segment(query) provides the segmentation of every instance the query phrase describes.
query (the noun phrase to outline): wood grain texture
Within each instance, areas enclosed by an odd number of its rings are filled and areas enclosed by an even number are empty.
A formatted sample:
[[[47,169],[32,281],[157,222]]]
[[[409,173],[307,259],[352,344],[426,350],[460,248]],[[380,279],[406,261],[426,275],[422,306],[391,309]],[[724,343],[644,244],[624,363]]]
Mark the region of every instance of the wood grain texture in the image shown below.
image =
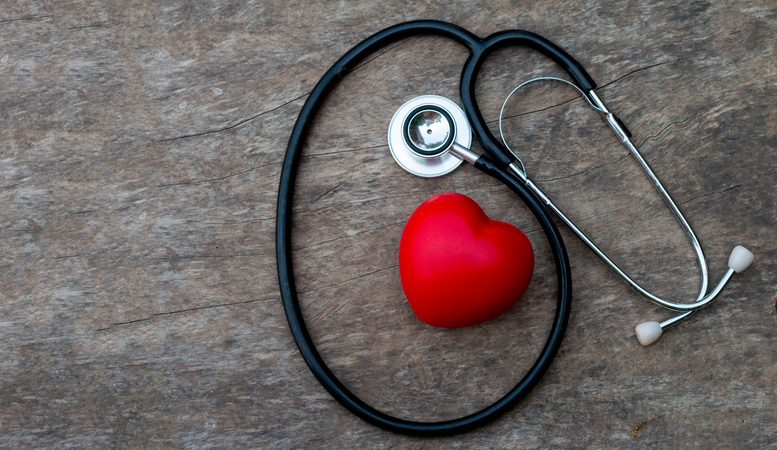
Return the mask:
[[[475,5],[433,2],[345,1],[341,2],[7,1],[0,5],[0,361],[0,447],[499,448],[777,448],[777,342],[775,221],[777,217],[777,8],[772,1],[490,1]],[[754,251],[756,263],[734,279],[720,300],[646,349],[637,344],[632,328],[639,322],[671,317],[632,292],[568,231],[562,229],[573,264],[574,304],[564,346],[543,380],[519,406],[493,424],[463,436],[422,440],[387,433],[361,422],[332,400],[307,369],[289,333],[278,292],[274,242],[276,195],[284,149],[297,114],[318,79],[343,53],[367,36],[395,23],[422,18],[451,21],[483,36],[507,28],[527,29],[549,38],[580,60],[599,84],[599,95],[630,125],[635,142],[688,217],[706,250],[713,280],[724,274],[730,248],[740,243]],[[293,258],[305,317],[323,358],[350,389],[383,411],[417,421],[450,418],[474,411],[499,398],[524,374],[542,347],[552,319],[556,281],[546,241],[525,207],[500,184],[467,166],[439,179],[421,180],[402,171],[387,153],[386,128],[396,108],[411,97],[431,93],[458,99],[458,82],[467,51],[439,37],[405,39],[370,56],[337,86],[318,115],[305,148],[294,199]],[[658,294],[693,301],[701,278],[686,238],[646,178],[596,114],[570,88],[538,84],[507,104],[506,135],[533,177],[617,262]],[[537,253],[537,271],[525,298],[503,317],[462,330],[438,330],[418,323],[403,297],[397,266],[397,247],[404,221],[423,199],[449,190],[473,197],[492,218],[511,222],[526,231]],[[564,75],[550,62],[524,48],[507,48],[494,53],[485,64],[477,87],[481,108],[494,132],[501,102],[514,86],[535,75]]]

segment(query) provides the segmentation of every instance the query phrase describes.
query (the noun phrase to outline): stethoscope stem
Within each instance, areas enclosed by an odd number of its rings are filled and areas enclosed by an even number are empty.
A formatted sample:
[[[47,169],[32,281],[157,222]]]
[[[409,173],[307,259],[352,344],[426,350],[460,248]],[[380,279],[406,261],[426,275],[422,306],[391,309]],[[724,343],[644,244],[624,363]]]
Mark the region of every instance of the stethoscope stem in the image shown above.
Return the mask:
[[[688,311],[681,314],[660,323],[659,324],[662,331],[667,329],[683,321],[697,311]]]

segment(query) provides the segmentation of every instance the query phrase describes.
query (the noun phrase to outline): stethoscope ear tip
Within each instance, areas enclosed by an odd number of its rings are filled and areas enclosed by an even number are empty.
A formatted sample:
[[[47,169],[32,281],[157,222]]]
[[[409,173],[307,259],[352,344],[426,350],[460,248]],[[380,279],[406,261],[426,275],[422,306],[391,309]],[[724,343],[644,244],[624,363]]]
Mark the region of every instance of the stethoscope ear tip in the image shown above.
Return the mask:
[[[635,331],[637,337],[641,345],[647,346],[655,342],[663,334],[663,329],[680,322],[695,311],[693,309],[663,323],[652,321],[642,323],[636,326]],[[725,286],[725,282],[735,273],[743,272],[754,260],[754,255],[743,246],[737,245],[732,251],[728,263],[729,267],[729,271],[720,284]],[[720,292],[718,290],[723,287],[719,286],[714,290]]]
[[[737,245],[732,251],[728,263],[729,267],[733,270],[738,273],[744,271],[753,261],[754,257],[752,253],[743,246]]]
[[[637,337],[641,345],[646,346],[650,345],[658,339],[662,335],[663,330],[659,323],[655,321],[648,321],[640,324],[636,326],[635,331]]]

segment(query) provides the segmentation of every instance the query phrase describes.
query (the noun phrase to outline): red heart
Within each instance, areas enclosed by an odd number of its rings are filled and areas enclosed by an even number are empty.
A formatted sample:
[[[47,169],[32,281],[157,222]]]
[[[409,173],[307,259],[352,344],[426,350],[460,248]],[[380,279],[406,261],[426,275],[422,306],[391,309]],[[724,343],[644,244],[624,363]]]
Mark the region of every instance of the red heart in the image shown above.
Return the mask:
[[[510,309],[521,297],[528,287],[534,269],[534,255],[530,241],[519,229],[508,223],[491,220],[474,200],[458,193],[442,193],[434,196],[422,203],[409,218],[403,230],[399,248],[399,265],[401,281],[406,296],[418,319],[430,325],[448,328],[455,328],[478,324],[493,319]]]

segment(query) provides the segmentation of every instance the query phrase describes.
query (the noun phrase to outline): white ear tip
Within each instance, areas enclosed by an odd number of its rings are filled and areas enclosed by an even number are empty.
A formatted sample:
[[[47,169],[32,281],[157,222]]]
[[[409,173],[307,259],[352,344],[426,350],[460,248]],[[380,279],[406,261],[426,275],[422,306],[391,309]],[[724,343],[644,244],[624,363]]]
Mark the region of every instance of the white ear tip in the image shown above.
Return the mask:
[[[650,345],[658,339],[661,335],[663,331],[659,323],[655,321],[650,321],[639,324],[635,327],[635,332],[639,341],[641,345],[646,346]]]
[[[737,272],[741,272],[747,268],[753,261],[754,257],[752,253],[748,250],[742,246],[737,245],[733,250],[730,256],[728,264],[730,268]]]

